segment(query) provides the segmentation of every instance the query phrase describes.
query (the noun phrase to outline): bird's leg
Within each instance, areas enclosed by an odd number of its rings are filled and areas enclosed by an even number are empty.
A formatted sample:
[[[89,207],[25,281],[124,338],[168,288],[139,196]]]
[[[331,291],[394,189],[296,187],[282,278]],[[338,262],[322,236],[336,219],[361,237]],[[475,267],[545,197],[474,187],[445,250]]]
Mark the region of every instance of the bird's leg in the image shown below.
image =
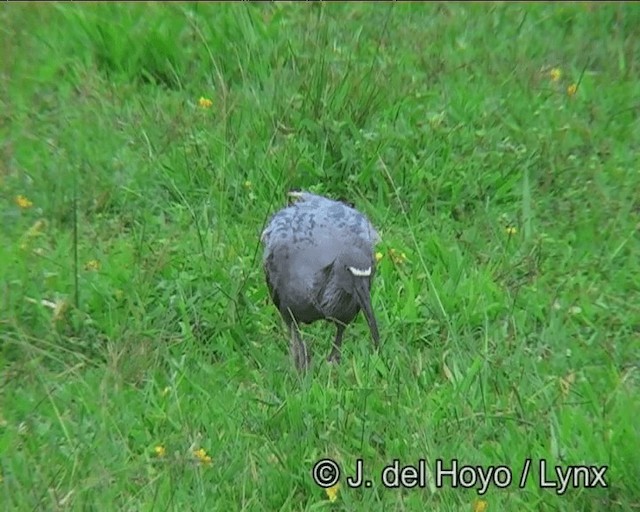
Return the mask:
[[[291,337],[291,342],[290,347],[294,362],[297,369],[302,372],[306,372],[310,365],[311,359],[306,345],[300,336],[297,326],[295,322],[290,325]]]
[[[335,363],[339,363],[341,356],[341,348],[342,340],[346,325],[337,322],[336,325],[337,329],[335,339],[333,345],[332,351],[328,357],[328,362]]]

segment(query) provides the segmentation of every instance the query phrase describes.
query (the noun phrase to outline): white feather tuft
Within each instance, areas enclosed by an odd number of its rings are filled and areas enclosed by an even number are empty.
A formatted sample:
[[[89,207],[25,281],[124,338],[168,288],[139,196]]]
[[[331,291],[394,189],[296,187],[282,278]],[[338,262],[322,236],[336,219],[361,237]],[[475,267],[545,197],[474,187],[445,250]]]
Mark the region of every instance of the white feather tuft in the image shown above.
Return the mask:
[[[368,268],[363,270],[358,269],[354,267],[348,267],[349,271],[355,276],[360,277],[370,276],[371,274],[371,267]]]

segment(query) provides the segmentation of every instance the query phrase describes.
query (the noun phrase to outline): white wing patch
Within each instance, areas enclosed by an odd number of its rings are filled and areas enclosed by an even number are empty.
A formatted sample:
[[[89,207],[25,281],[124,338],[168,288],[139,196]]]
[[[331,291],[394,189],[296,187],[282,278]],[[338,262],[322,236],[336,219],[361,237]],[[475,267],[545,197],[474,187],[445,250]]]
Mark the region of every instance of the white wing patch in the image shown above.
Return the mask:
[[[354,267],[348,267],[349,271],[355,276],[362,277],[371,275],[371,267],[366,268],[368,269],[361,270]]]

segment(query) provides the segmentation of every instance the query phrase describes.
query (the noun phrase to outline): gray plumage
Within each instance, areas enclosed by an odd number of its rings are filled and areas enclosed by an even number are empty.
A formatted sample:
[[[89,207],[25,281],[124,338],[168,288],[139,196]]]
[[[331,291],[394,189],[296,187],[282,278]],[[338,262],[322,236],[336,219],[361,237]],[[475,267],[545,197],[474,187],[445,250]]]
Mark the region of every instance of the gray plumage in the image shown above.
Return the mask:
[[[379,241],[379,234],[363,214],[343,203],[305,192],[291,192],[291,196],[299,200],[293,204],[277,212],[271,219],[261,236],[264,247],[264,269],[270,296],[291,332],[291,350],[297,369],[307,370],[311,359],[306,346],[300,336],[298,326],[324,319],[336,324],[336,335],[329,361],[338,362],[340,358],[340,349],[345,328],[363,309],[375,346],[379,346],[379,335],[376,321],[370,302],[371,286],[375,273],[374,245]]]

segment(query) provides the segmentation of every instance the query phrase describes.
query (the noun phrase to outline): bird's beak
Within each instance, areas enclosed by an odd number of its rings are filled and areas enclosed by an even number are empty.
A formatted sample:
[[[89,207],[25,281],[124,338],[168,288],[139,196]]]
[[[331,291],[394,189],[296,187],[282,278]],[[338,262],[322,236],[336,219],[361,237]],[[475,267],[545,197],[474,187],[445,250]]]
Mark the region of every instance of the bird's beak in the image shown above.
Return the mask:
[[[363,311],[370,329],[374,345],[377,349],[379,345],[379,334],[376,320],[372,310],[370,296],[370,289],[368,280],[361,278],[355,278],[355,290],[358,303]]]

